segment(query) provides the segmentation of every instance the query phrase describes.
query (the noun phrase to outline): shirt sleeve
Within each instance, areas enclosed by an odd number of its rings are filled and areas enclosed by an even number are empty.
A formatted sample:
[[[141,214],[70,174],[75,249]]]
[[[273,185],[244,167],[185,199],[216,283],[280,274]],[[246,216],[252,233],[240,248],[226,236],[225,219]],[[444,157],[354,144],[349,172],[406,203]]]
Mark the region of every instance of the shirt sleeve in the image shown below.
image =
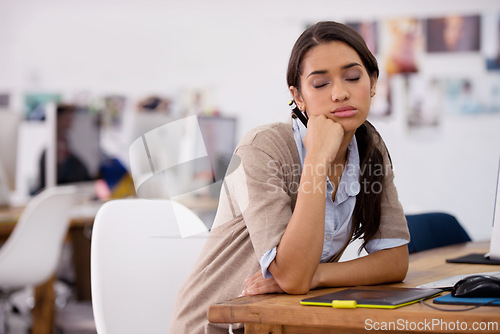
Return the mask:
[[[271,273],[270,273],[268,269],[273,260],[275,259],[276,255],[276,247],[274,247],[274,248],[265,253],[264,254],[260,259],[259,262],[262,270],[262,274],[264,278],[268,279],[273,277]]]
[[[398,197],[398,193],[394,181],[394,174],[387,150],[384,143],[380,141],[379,147],[383,155],[383,159],[385,176],[381,204],[381,218],[379,230],[380,234],[374,237],[378,239],[399,239],[409,241],[410,237],[406,219],[403,209]]]
[[[249,144],[239,146],[235,153],[239,156],[241,163],[237,172],[240,176],[229,182],[230,192],[237,206],[236,211],[241,212],[247,228],[257,260],[261,264],[263,272],[267,272],[267,268],[274,258],[272,254],[277,251],[272,251],[279,243],[292,215],[292,207],[296,199],[292,183],[297,182],[296,189],[298,188],[301,166],[294,166],[292,154],[288,148],[290,144],[278,136],[273,136],[272,141],[265,137],[258,138]]]
[[[376,251],[398,247],[403,245],[408,244],[409,241],[405,239],[373,239],[369,241],[365,247],[365,250],[370,254]]]

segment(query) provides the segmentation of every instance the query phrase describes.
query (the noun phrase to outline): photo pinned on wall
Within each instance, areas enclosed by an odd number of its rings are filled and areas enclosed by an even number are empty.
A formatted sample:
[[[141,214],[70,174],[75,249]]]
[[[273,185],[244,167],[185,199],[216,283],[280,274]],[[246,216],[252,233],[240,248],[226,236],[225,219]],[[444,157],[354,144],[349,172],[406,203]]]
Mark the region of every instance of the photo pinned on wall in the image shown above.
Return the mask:
[[[150,113],[161,113],[167,115],[172,114],[172,107],[173,101],[169,98],[161,95],[153,94],[144,97],[140,99],[137,103],[136,108],[139,112]]]
[[[445,111],[452,115],[468,115],[475,116],[489,114],[496,114],[500,113],[500,77],[497,75],[488,75],[483,77],[450,79],[446,80],[446,94],[445,98],[446,104]]]
[[[375,21],[362,21],[358,22],[346,22],[346,24],[356,30],[363,38],[369,49],[374,55],[378,53],[378,23]]]
[[[219,114],[215,105],[215,91],[214,87],[210,86],[203,86],[199,87],[187,87],[183,88],[181,92],[179,101],[182,114],[183,117],[187,117],[193,115],[204,115],[215,116]]]
[[[462,78],[460,79],[448,79],[446,82],[446,101],[447,105],[446,109],[448,113],[452,114],[467,115],[477,115],[483,111],[483,107],[477,96],[475,84],[473,78]]]
[[[52,102],[57,104],[61,102],[62,98],[61,94],[57,93],[26,93],[24,97],[25,119],[32,121],[45,121],[45,108],[46,104]]]
[[[486,66],[487,70],[494,71],[500,71],[500,13],[491,13],[489,14],[485,14],[482,19],[483,23],[482,41],[481,46],[482,52],[486,60]]]
[[[125,109],[126,103],[126,97],[121,95],[109,95],[103,97],[102,116],[103,124],[104,128],[113,128],[118,129],[122,126]]]
[[[2,109],[4,110],[9,108],[10,106],[10,95],[9,93],[1,92],[0,95],[0,109]]]
[[[500,115],[500,75],[490,75],[492,76],[488,76],[490,83],[488,87],[490,88],[489,90],[488,109],[490,113],[495,113]]]
[[[421,131],[437,131],[441,122],[442,113],[444,106],[444,92],[442,80],[432,77],[427,77],[418,74],[408,75],[407,86],[408,106],[407,121],[407,125],[410,132]]]
[[[423,53],[423,27],[422,20],[411,18],[401,18],[397,19],[389,19],[381,22],[381,46],[382,60],[380,61],[384,66],[389,76],[401,73],[414,73],[419,71],[421,54]]]
[[[379,75],[377,80],[376,87],[376,93],[371,102],[371,106],[368,118],[372,120],[375,119],[382,119],[390,117],[392,114],[392,103],[391,94],[390,81],[385,71],[381,67]]]
[[[426,19],[426,48],[429,53],[440,52],[476,52],[480,50],[480,32],[481,20],[479,15],[462,16],[458,15],[451,15],[446,17],[436,18],[432,18]]]

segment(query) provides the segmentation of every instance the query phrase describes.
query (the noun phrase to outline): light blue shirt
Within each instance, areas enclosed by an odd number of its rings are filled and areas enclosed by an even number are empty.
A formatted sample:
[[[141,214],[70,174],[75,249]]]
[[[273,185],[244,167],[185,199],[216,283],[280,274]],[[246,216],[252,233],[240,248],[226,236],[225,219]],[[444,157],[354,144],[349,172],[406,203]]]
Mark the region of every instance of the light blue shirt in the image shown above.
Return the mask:
[[[325,232],[323,246],[323,250],[320,262],[328,262],[334,255],[340,251],[349,238],[352,224],[352,216],[356,202],[356,197],[360,191],[360,185],[359,181],[360,171],[360,160],[356,138],[354,135],[349,145],[346,163],[343,174],[342,174],[334,200],[332,200],[332,195],[335,188],[327,178],[327,189],[325,211]],[[302,141],[308,129],[299,121],[293,118],[293,133],[302,166],[303,166],[306,150]],[[403,239],[373,239],[367,243],[365,248],[368,253],[383,249],[391,248],[403,245],[408,242]],[[262,273],[265,278],[273,277],[267,269],[276,256],[276,246],[263,255],[259,261],[262,269]]]

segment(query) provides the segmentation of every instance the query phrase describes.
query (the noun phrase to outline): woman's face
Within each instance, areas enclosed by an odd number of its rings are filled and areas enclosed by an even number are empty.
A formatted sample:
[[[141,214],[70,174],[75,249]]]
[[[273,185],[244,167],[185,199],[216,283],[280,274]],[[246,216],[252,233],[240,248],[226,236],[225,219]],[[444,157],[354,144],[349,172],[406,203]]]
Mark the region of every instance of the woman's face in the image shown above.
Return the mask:
[[[358,53],[351,47],[339,40],[317,45],[306,53],[302,63],[302,73],[300,79],[301,88],[299,92],[295,87],[289,87],[299,108],[307,111],[308,115],[323,115],[342,125],[346,133],[355,131],[366,119],[370,108],[371,98],[375,93],[376,79],[369,76]]]

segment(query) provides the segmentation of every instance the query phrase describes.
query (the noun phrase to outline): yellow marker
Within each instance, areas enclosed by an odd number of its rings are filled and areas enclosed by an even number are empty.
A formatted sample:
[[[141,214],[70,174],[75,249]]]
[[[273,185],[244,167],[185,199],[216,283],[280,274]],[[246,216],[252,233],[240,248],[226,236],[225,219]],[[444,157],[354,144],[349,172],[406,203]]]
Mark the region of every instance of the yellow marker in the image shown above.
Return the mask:
[[[357,304],[355,300],[333,300],[332,303],[332,307],[335,308],[356,308],[357,306]]]

